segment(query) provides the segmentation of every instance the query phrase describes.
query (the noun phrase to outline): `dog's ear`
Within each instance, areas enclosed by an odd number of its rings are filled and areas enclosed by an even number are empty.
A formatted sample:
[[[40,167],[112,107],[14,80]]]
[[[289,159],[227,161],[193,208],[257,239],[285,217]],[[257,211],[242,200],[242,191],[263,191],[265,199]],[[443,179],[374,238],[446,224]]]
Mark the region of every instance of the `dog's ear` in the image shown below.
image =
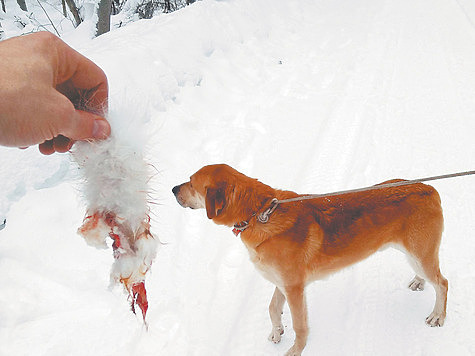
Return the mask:
[[[212,219],[219,215],[222,211],[225,206],[226,199],[225,195],[226,185],[221,185],[217,187],[208,187],[206,190],[206,210],[208,218]]]

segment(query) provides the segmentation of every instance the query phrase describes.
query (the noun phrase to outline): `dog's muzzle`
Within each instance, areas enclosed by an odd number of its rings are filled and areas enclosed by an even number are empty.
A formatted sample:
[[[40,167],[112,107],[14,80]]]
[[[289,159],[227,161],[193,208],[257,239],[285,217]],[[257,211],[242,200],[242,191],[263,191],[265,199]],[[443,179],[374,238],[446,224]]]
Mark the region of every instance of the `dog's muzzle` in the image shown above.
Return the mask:
[[[186,207],[183,202],[179,195],[180,189],[182,185],[176,185],[172,190],[173,193],[177,201],[182,207]]]
[[[181,187],[181,185],[177,185],[179,186],[175,186],[172,190],[173,193],[176,197]]]

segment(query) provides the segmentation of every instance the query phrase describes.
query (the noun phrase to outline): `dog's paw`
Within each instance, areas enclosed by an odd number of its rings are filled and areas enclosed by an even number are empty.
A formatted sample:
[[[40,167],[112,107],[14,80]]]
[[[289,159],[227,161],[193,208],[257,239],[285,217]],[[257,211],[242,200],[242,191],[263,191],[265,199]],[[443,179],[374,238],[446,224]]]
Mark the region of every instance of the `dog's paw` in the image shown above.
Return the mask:
[[[412,290],[413,291],[420,291],[424,290],[425,280],[421,278],[416,276],[413,280],[409,283],[408,288]]]
[[[273,329],[268,338],[268,340],[276,344],[280,342],[281,340],[281,335],[285,334],[284,333],[284,329],[282,325],[281,325],[277,327],[273,327]]]
[[[286,356],[301,356],[301,353],[303,348],[298,346],[294,344],[287,352],[285,355]]]
[[[426,319],[426,324],[432,327],[442,327],[444,323],[445,319],[445,315],[432,312]]]

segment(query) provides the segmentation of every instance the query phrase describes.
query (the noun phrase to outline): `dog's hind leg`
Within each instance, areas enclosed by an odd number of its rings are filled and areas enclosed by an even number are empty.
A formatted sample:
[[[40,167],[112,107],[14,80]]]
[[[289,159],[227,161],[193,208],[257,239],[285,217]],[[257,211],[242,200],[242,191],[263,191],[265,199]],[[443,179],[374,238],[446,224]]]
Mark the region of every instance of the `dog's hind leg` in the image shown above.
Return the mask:
[[[433,285],[436,293],[436,299],[434,308],[431,314],[426,318],[426,322],[428,325],[433,327],[438,326],[443,326],[446,315],[447,296],[448,288],[448,281],[441,273],[439,267],[438,252],[436,248],[436,251],[432,251],[423,257],[415,256],[411,254],[408,256],[410,262],[417,274],[409,286],[412,290],[422,290],[424,283],[424,279],[418,276],[421,275]]]
[[[436,293],[436,298],[435,305],[433,311],[426,319],[426,323],[432,327],[439,326],[443,326],[445,320],[446,314],[447,297],[448,287],[448,282],[446,278],[440,273],[439,267],[437,261],[437,265],[429,266],[424,266],[424,270],[427,278],[434,288]]]
[[[413,291],[420,291],[424,290],[425,280],[421,277],[417,275],[416,275],[410,283],[409,282],[408,288],[412,290]]]
[[[285,332],[282,323],[282,317],[283,307],[286,299],[283,293],[276,287],[269,307],[269,311],[270,317],[272,324],[272,330],[268,338],[270,342],[271,341],[275,343],[279,343],[281,339],[281,335]]]
[[[439,266],[439,248],[441,240],[443,228],[443,220],[442,211],[440,205],[440,201],[437,196],[432,204],[428,203],[426,207],[427,209],[415,214],[411,218],[412,221],[407,221],[406,226],[412,227],[404,237],[402,244],[409,259],[410,264],[414,269],[417,275],[410,285],[411,289],[420,289],[423,279],[427,280],[433,285],[436,295],[436,299],[433,311],[426,319],[426,323],[430,326],[442,326],[445,320],[446,314],[448,283],[447,279],[441,274]]]

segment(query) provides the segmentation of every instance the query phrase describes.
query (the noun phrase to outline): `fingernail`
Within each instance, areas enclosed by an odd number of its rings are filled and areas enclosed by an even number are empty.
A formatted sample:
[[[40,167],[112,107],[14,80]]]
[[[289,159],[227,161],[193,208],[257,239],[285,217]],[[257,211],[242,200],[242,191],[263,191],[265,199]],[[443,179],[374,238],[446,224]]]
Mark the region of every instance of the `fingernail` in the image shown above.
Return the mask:
[[[108,133],[109,129],[108,126],[106,122],[102,120],[95,120],[93,126],[93,130],[92,134],[94,138],[99,139],[104,139],[108,137],[109,131]]]

